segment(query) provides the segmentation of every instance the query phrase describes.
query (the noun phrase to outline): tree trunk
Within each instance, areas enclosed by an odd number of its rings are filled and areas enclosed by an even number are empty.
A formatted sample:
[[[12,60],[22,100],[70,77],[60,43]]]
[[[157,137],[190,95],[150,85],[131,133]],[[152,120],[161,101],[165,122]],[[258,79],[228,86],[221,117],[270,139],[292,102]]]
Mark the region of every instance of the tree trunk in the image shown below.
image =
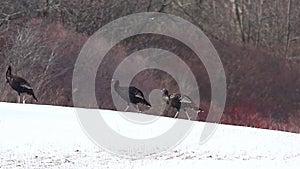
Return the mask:
[[[290,38],[290,24],[291,10],[290,11],[291,7],[291,0],[288,0],[287,11],[287,16],[286,31],[286,38],[285,53],[285,57],[287,57],[288,53],[289,46],[290,42],[289,44]]]
[[[239,29],[240,29],[242,42],[245,43],[245,37],[244,33],[242,20],[241,17],[239,10],[239,5],[238,0],[236,0],[234,1],[235,5],[235,11],[238,23]]]

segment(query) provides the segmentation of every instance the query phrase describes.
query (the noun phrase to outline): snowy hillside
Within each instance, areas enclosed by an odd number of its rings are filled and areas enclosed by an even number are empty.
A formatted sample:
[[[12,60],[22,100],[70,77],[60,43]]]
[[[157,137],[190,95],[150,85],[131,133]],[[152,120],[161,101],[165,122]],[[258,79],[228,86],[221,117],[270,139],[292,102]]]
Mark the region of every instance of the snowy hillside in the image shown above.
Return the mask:
[[[205,123],[199,122],[190,122],[195,123],[192,130],[185,140],[174,148],[162,154],[141,160],[129,160],[118,157],[97,147],[90,141],[81,128],[74,110],[75,109],[59,107],[23,104],[0,103],[0,168],[76,168],[84,168],[88,169],[93,168],[147,169],[170,168],[174,169],[189,168],[223,168],[238,169],[243,168],[260,169],[270,168],[274,169],[291,168],[298,168],[300,163],[300,135],[296,134],[274,131],[242,127],[225,125],[219,125],[215,133],[208,142],[202,145],[198,144],[201,131]],[[111,123],[115,127],[125,132],[131,133],[138,132],[146,137],[149,132],[140,132],[128,127],[121,121],[116,120],[114,111],[101,110],[101,113],[105,114],[107,123]],[[166,118],[159,118],[160,123],[168,124],[173,123],[174,119]],[[157,128],[152,130],[154,131],[161,129]]]

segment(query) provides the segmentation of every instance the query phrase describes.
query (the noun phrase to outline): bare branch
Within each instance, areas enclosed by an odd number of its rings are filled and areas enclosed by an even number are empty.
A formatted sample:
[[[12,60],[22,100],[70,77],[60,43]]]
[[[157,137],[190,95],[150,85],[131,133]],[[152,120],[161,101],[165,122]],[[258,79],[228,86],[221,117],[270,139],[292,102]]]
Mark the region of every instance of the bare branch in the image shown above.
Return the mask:
[[[152,4],[152,0],[150,0],[148,5],[147,8],[147,12],[149,12],[151,8]]]
[[[9,20],[10,21],[17,18],[17,16],[24,13],[26,11],[19,11],[11,14],[1,13],[0,15],[3,15],[4,17],[0,19],[0,27],[4,24],[6,23],[9,24]]]
[[[290,40],[290,30],[291,24],[290,26],[291,14],[291,0],[288,0],[287,11],[287,16],[286,31],[286,37],[285,52],[286,57],[287,55],[288,50],[289,48],[290,42],[289,38]]]
[[[298,37],[294,37],[289,40],[291,41],[298,41],[296,40],[300,39],[300,36],[296,36]]]

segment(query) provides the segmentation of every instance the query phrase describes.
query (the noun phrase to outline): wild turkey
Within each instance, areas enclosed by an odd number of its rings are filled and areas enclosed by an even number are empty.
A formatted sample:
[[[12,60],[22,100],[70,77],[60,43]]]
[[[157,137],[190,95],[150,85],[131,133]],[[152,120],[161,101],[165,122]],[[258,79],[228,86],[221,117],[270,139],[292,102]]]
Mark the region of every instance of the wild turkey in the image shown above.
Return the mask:
[[[167,89],[163,88],[161,91],[162,93],[162,97],[164,101],[172,107],[176,109],[177,111],[174,117],[175,118],[177,118],[179,114],[180,108],[181,108],[184,110],[187,117],[190,121],[190,117],[188,113],[187,114],[187,109],[191,109],[197,112],[197,116],[198,114],[199,113],[204,111],[196,105],[192,100],[192,99],[185,95],[177,94],[179,93],[174,93],[170,95],[169,94]]]
[[[151,107],[151,105],[145,98],[143,93],[137,88],[133,86],[126,87],[124,86],[120,86],[120,84],[119,80],[113,80],[114,84],[114,88],[117,93],[118,93],[121,98],[127,102],[127,106],[124,111],[127,111],[129,107],[130,103],[136,105],[136,108],[139,113],[140,111],[138,105],[138,103],[145,105],[146,105],[149,107]]]
[[[26,80],[22,78],[12,74],[12,70],[11,66],[9,66],[6,72],[6,81],[12,88],[13,89],[18,93],[18,103],[20,103],[20,95],[24,93],[31,95],[38,103],[38,100],[35,95],[31,86]],[[23,95],[22,102],[25,103],[25,95]]]

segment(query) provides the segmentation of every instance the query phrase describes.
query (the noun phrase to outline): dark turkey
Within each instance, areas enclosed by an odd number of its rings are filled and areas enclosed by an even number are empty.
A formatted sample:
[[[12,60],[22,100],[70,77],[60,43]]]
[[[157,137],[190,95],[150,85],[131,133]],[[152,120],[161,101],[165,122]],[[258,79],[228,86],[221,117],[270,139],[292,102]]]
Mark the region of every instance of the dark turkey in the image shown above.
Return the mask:
[[[20,77],[16,76],[12,74],[12,70],[11,66],[9,66],[6,72],[6,81],[12,88],[13,89],[18,93],[18,103],[20,103],[20,95],[24,93],[30,95],[37,101],[39,101],[38,100],[35,95],[33,91],[33,89],[29,83],[24,79]],[[22,100],[24,104],[25,102],[25,95],[23,95],[23,99]]]
[[[125,87],[127,86],[120,86],[120,84],[119,80],[113,80],[114,84],[114,88],[115,90],[119,95],[122,99],[126,101],[128,105],[127,106],[124,111],[127,111],[129,107],[130,103],[136,105],[136,110],[140,112],[138,105],[138,103],[145,105],[146,105],[149,107],[151,107],[151,104],[146,100],[142,91],[137,88],[133,86]]]

